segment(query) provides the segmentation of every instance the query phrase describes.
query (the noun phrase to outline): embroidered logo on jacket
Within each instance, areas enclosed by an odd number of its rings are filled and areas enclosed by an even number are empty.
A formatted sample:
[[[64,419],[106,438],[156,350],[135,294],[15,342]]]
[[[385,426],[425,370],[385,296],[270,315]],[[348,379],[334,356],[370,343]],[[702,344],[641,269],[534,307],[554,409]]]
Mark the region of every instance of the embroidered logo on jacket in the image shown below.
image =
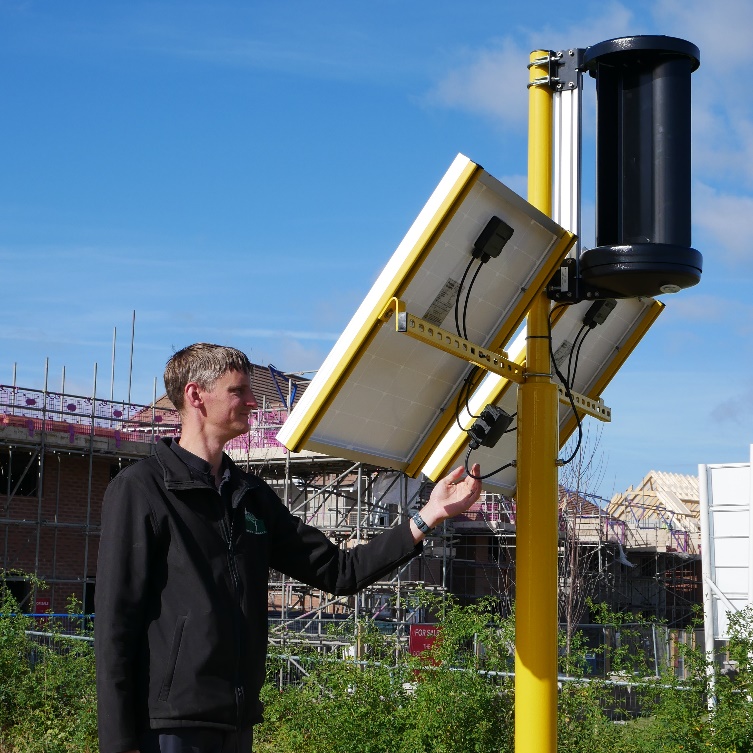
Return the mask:
[[[257,534],[264,534],[268,532],[263,521],[255,516],[251,512],[245,511],[245,528],[248,533]]]

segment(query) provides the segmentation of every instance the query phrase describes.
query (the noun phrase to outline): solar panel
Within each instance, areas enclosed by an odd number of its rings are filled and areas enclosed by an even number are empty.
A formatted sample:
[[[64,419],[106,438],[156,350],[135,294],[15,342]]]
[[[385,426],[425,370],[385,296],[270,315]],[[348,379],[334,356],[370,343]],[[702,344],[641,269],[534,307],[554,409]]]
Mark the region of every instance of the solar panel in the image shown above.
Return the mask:
[[[595,327],[586,335],[580,348],[572,384],[572,390],[597,402],[608,384],[665,306],[650,298],[620,299],[604,323]],[[586,302],[553,309],[552,352],[561,372],[567,377],[568,364],[576,365],[573,347],[583,326],[583,319],[593,302]],[[430,478],[436,480],[464,461],[468,443],[466,433],[453,422],[420,470]],[[495,404],[511,415],[517,411],[517,383],[488,372],[468,402],[470,413],[476,416],[487,403]],[[482,446],[472,452],[470,461],[480,463],[482,476],[516,460],[516,433],[510,430],[492,449]],[[516,468],[509,465],[483,482],[486,489],[513,496],[516,489]],[[571,405],[561,398],[559,408],[560,448],[578,427]],[[525,364],[525,329],[516,339],[510,349],[513,360]],[[466,428],[474,420],[462,405],[459,422]],[[604,418],[609,418],[608,409],[602,404],[599,408]],[[562,386],[562,381],[554,376],[554,382]]]
[[[467,307],[466,338],[487,350],[499,352],[517,331],[533,299],[546,285],[575,240],[573,236],[466,157],[458,155],[377,279],[277,436],[292,451],[307,449],[414,472],[420,468],[454,419],[454,403],[471,366],[456,356],[395,332],[394,323],[381,317],[393,299],[400,299],[406,310],[438,328],[453,332],[471,283],[461,285],[465,271],[475,274],[473,247],[494,217],[513,232],[500,251],[492,240],[491,249],[500,253],[486,262],[475,279]]]

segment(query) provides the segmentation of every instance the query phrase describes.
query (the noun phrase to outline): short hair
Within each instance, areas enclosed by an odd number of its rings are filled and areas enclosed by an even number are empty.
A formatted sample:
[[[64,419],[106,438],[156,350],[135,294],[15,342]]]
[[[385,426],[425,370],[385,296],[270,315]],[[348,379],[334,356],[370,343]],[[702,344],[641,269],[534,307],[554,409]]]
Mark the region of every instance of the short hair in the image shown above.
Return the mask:
[[[196,382],[202,389],[210,390],[216,381],[229,371],[237,371],[252,375],[253,367],[247,356],[241,351],[231,347],[205,343],[195,343],[175,352],[167,362],[164,374],[164,380],[167,396],[178,411],[183,411],[185,386],[190,382]]]

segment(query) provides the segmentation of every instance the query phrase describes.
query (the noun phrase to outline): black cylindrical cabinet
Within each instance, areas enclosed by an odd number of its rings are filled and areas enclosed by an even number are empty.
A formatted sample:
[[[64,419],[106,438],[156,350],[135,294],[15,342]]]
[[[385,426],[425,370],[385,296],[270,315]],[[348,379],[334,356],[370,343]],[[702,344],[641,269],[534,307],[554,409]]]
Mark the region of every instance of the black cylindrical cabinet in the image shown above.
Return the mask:
[[[580,262],[581,277],[588,283],[615,297],[651,296],[687,288],[700,282],[703,256],[691,246],[691,135],[690,130],[691,74],[699,65],[699,48],[684,40],[663,36],[635,36],[604,41],[585,50],[584,65],[597,82],[597,106],[596,248],[583,251]]]

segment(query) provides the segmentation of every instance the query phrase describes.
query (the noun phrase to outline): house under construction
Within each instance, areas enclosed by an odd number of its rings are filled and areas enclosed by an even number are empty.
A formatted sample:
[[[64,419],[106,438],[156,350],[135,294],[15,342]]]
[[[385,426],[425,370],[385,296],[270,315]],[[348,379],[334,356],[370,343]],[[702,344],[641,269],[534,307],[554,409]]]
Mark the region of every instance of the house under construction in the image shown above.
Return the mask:
[[[149,406],[0,384],[0,539],[3,578],[26,612],[64,612],[70,596],[77,598],[86,614],[93,611],[101,506],[106,485],[123,467],[152,453],[156,439],[179,434],[179,415],[164,397]],[[576,576],[588,583],[593,597],[608,600],[614,608],[654,614],[679,627],[687,623],[693,604],[701,603],[696,479],[651,472],[642,485],[614,498],[608,506],[583,494],[562,490],[560,509],[562,593],[573,593]],[[425,619],[415,597],[419,589],[454,595],[463,603],[488,594],[499,598],[500,612],[506,614],[514,601],[516,500],[485,492],[472,510],[437,529],[427,540],[423,555],[355,597],[333,597],[272,571],[269,584],[269,610],[272,642],[299,639],[325,642],[332,626],[354,616],[372,619],[385,629]],[[257,365],[252,382],[259,405],[246,432],[225,448],[238,464],[264,478],[294,513],[327,533],[339,546],[352,547],[406,518],[429,498],[431,484],[373,465],[308,452],[290,453],[276,441],[276,433],[307,384],[306,380]],[[47,584],[46,590],[31,584],[25,574],[32,573]],[[579,554],[572,561],[567,551]]]

